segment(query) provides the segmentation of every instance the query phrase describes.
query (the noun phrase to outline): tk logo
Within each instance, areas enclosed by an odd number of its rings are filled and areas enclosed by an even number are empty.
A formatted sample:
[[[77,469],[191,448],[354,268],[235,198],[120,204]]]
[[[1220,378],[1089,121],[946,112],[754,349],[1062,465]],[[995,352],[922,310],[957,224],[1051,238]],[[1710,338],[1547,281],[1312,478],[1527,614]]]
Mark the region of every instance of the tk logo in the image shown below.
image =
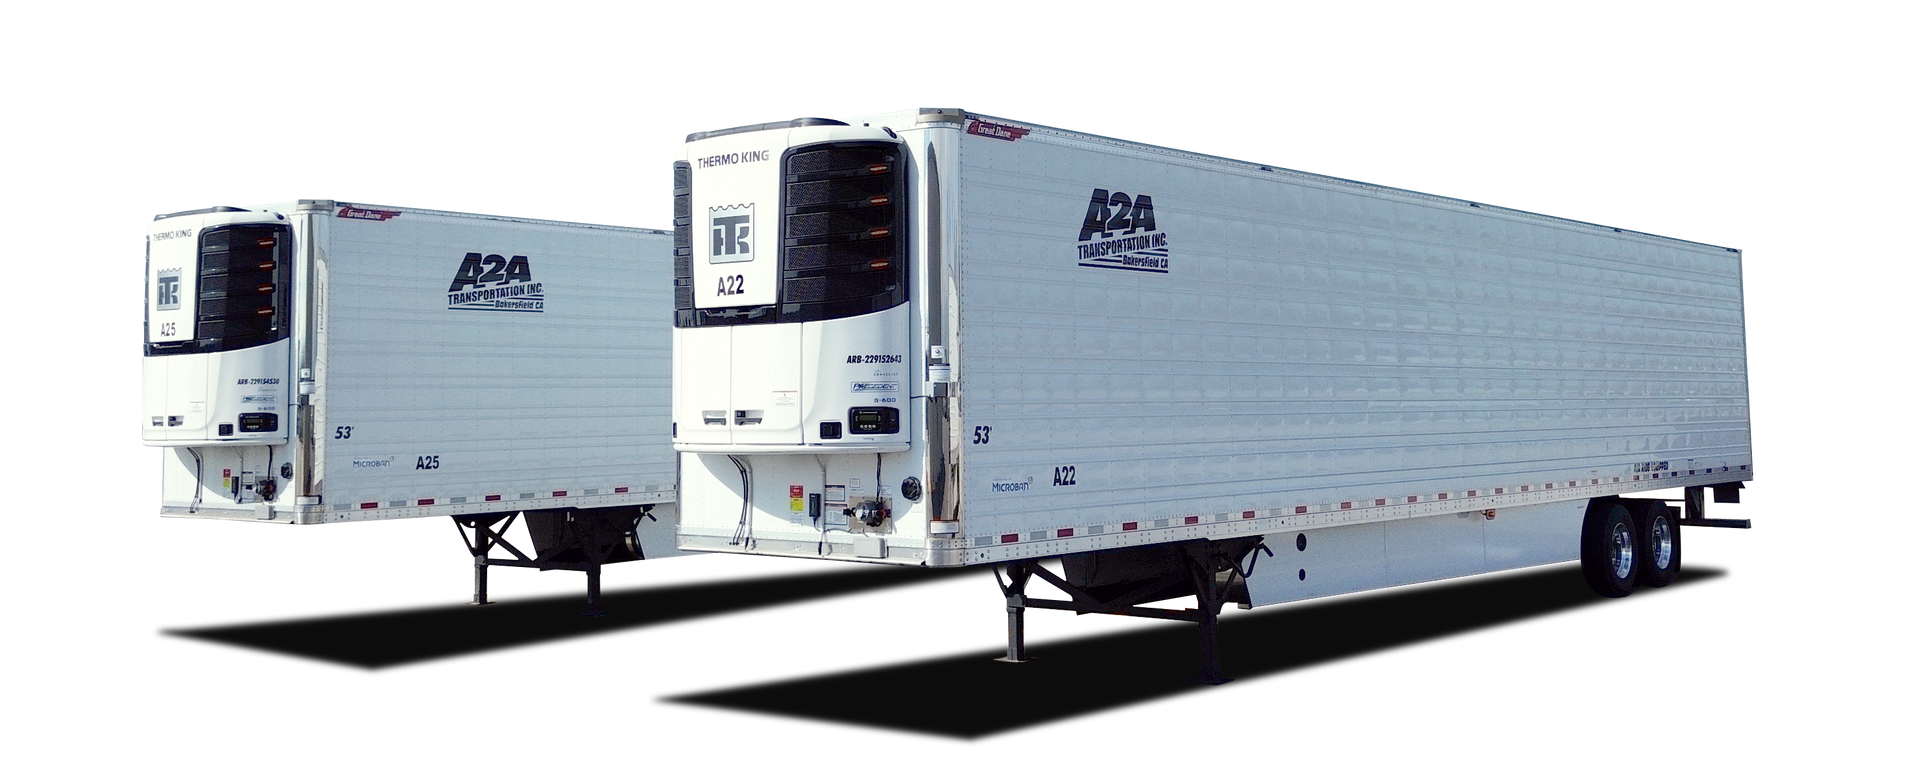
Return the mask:
[[[709,217],[711,244],[709,255],[710,264],[752,261],[751,244],[753,229],[753,203],[710,208]]]

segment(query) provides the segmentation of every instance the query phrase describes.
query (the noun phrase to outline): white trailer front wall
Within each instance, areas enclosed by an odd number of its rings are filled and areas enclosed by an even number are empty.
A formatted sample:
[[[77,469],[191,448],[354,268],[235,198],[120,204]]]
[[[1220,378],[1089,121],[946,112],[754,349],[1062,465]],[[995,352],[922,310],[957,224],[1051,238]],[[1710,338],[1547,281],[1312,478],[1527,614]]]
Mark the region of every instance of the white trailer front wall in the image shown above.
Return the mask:
[[[977,438],[962,447],[966,562],[1204,537],[1223,537],[1752,478],[1738,251],[1104,139],[970,116],[958,152],[956,217],[958,236],[957,427]],[[1114,193],[1151,200],[1153,231],[1137,216],[1078,241],[1097,196],[1118,216]],[[1130,237],[1135,249],[1081,249]]]
[[[675,330],[677,448],[682,452],[680,546],[689,550],[742,552],[925,564],[930,521],[926,502],[915,488],[925,477],[927,444],[918,433],[926,423],[917,306],[901,303],[882,309],[801,321],[682,328]],[[797,245],[822,233],[789,231],[782,195],[790,149],[857,144],[889,156],[877,172],[863,159],[866,175],[895,174],[908,181],[895,190],[890,176],[878,207],[905,205],[921,217],[924,202],[917,174],[922,149],[873,127],[783,125],[769,130],[724,133],[690,142],[686,150],[688,228],[701,235],[687,238],[690,292],[685,308],[754,306],[773,297],[736,294],[726,275],[771,284],[791,269],[796,278],[819,265],[786,262],[780,244]],[[901,219],[891,235],[869,236],[881,243],[905,242],[895,256],[865,263],[867,271],[892,267],[924,249],[925,232]],[[716,218],[754,211],[753,259],[734,254]],[[862,408],[898,410],[895,429],[861,431],[852,418]],[[788,309],[811,302],[801,285],[820,276],[787,282],[779,297]],[[883,503],[889,513],[873,523],[847,512],[868,502]],[[916,269],[892,273],[917,296],[922,278]]]
[[[561,508],[655,504],[660,529],[672,532],[676,471],[669,433],[670,234],[658,231],[313,201],[268,207],[287,216],[299,245],[292,261],[292,338],[266,347],[282,356],[271,381],[291,394],[280,425],[288,437],[263,445],[255,438],[170,447],[163,460],[163,515],[308,523]],[[204,356],[176,355],[156,359],[178,368]],[[277,483],[278,495],[263,492],[265,479]]]

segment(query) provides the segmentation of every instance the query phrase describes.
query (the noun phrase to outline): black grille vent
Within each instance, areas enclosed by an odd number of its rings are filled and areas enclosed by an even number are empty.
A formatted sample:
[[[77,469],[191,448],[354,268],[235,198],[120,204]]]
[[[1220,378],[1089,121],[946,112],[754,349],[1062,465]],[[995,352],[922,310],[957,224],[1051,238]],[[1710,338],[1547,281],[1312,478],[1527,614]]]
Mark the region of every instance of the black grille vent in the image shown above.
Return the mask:
[[[691,165],[686,162],[674,162],[674,302],[676,326],[691,325],[682,321],[691,321],[694,300],[692,291],[691,228],[692,224],[691,203]]]
[[[889,228],[893,223],[894,212],[890,206],[849,211],[788,216],[786,220],[787,228],[783,234],[786,239],[797,239],[828,235],[842,236],[839,240],[866,240],[874,228]]]
[[[780,322],[814,321],[860,315],[894,307],[907,301],[905,206],[906,178],[901,145],[890,142],[847,142],[813,146],[789,153],[783,161],[785,186],[782,200]]]
[[[875,164],[895,163],[898,146],[890,143],[840,143],[822,148],[793,153],[787,158],[786,173],[790,175],[842,175],[851,174],[868,175]],[[856,147],[861,144],[866,147]]]
[[[858,242],[792,247],[785,249],[785,268],[790,271],[803,271],[829,267],[842,267],[854,265],[866,265],[876,259],[889,259],[894,256],[895,244],[887,239],[868,239]]]
[[[787,206],[799,208],[817,206],[823,204],[837,204],[843,207],[864,207],[870,205],[869,199],[875,196],[884,196],[891,193],[892,179],[887,176],[867,176],[861,177],[792,184],[787,187]]]
[[[798,303],[862,299],[887,292],[895,288],[889,270],[862,274],[791,279],[786,282],[786,301]]]

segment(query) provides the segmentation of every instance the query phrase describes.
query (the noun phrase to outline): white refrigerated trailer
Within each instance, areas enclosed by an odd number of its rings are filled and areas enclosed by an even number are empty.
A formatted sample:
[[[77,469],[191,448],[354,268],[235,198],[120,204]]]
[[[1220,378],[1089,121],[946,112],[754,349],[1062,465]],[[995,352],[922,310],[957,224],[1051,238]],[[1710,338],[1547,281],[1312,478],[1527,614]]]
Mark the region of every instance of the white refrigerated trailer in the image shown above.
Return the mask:
[[[675,464],[669,441],[669,232],[309,199],[251,209],[220,207],[156,216],[147,241],[142,438],[162,451],[162,516],[306,524],[436,516],[453,516],[475,559],[475,603],[485,603],[488,565],[584,570],[595,609],[602,563],[676,555],[672,540]],[[536,557],[501,539],[517,518],[524,518]],[[491,556],[497,545],[515,558]]]
[[[1022,609],[1036,607],[1192,620],[1201,624],[1204,677],[1218,682],[1215,619],[1227,601],[1245,607],[1577,559],[1595,589],[1612,597],[1673,580],[1680,566],[1679,524],[1745,526],[1743,521],[1704,518],[1704,489],[1729,502],[1752,473],[1739,250],[951,110],[927,108],[843,122],[813,118],[691,134],[677,163],[673,421],[681,468],[681,548],[946,567],[995,562],[1008,573],[1009,659],[1022,659]],[[1068,593],[1066,602],[1025,596],[1032,574]],[[1662,502],[1627,495],[1684,488],[1685,517]],[[1199,605],[1187,611],[1140,606],[1189,594]]]

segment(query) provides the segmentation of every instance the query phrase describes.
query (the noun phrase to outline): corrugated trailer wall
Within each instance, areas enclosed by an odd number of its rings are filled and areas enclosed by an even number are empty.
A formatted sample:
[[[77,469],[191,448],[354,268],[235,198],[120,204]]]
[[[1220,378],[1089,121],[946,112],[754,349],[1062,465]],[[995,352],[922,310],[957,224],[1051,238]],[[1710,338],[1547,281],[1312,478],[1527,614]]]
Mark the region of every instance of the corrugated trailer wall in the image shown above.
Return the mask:
[[[318,439],[325,468],[321,489],[327,521],[538,507],[626,505],[674,500],[675,459],[668,439],[670,370],[669,236],[661,232],[399,209],[391,219],[320,218],[329,232],[319,272],[325,303],[318,376],[323,413]],[[522,261],[538,291],[500,308],[453,290],[469,252]]]
[[[965,446],[965,518],[974,548],[1051,533],[1211,512],[1278,514],[1477,499],[1516,502],[1707,482],[1651,479],[1708,467],[1751,479],[1740,259],[1738,251],[1036,128],[1011,142],[969,136],[959,143],[959,403],[962,431],[990,425],[990,442]],[[1114,193],[1150,201],[1158,240],[1135,241],[1147,257],[1126,263],[1088,245],[1148,234],[1139,217],[1078,241],[1099,195],[1115,214]]]

